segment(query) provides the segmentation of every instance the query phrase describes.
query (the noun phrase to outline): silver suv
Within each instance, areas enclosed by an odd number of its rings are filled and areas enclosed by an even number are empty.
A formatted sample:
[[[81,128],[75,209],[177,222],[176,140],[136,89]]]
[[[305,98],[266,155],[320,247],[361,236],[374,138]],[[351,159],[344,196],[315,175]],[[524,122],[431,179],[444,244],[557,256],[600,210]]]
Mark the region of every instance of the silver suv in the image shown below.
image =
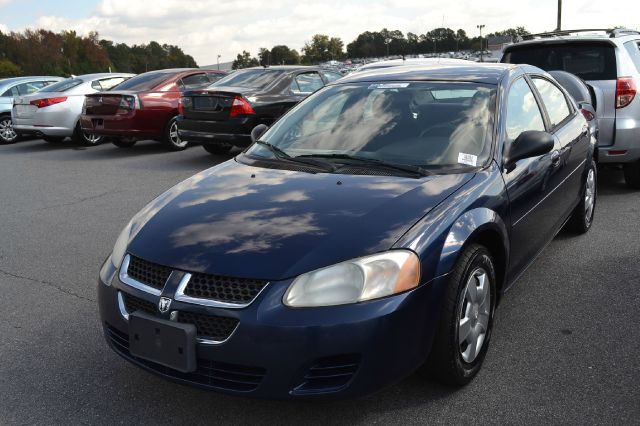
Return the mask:
[[[610,30],[566,30],[526,36],[525,40],[506,47],[501,62],[531,64],[547,71],[563,70],[574,74],[586,81],[593,91],[592,96],[597,115],[599,128],[599,150],[598,159],[599,163],[622,164],[626,181],[629,186],[640,189],[640,96],[637,96],[637,88],[640,83],[640,32],[623,28]]]

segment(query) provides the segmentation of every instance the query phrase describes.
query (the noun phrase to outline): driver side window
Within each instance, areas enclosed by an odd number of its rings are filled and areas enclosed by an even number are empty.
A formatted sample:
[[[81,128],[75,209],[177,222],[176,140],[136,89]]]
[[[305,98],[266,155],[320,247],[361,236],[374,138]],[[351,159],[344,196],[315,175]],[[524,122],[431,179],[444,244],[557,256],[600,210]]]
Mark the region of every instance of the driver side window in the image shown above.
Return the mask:
[[[523,131],[532,130],[545,131],[544,121],[538,104],[529,86],[524,78],[519,78],[511,87],[508,96],[507,102],[506,125],[506,135],[508,141],[514,141]]]

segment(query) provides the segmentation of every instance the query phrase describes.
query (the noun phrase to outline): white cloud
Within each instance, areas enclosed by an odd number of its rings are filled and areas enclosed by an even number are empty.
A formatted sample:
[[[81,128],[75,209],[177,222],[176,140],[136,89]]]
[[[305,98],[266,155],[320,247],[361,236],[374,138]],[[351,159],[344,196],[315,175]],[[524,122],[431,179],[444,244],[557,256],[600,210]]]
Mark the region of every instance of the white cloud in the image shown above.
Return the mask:
[[[8,33],[9,32],[9,28],[5,25],[0,23],[0,32],[4,33]]]
[[[217,54],[221,54],[223,62],[232,60],[239,51],[247,50],[256,55],[259,47],[271,47],[276,44],[284,44],[299,50],[314,33],[321,33],[341,37],[346,45],[362,32],[379,30],[383,27],[421,34],[440,25],[465,29],[469,35],[477,34],[476,24],[485,24],[485,33],[522,25],[534,32],[554,29],[556,21],[556,0],[524,0],[508,3],[499,0],[443,2],[416,0],[390,0],[377,2],[360,0],[345,1],[327,0],[323,2],[296,0],[271,0],[267,2],[251,0],[185,2],[180,0],[102,0],[92,15],[82,19],[65,19],[63,10],[58,16],[40,16],[31,27],[41,27],[53,30],[73,29],[82,34],[97,30],[102,37],[119,42],[134,43],[145,43],[151,40],[178,45],[202,65],[215,63]],[[581,2],[565,2],[563,14],[563,28],[607,27],[618,25],[632,25],[631,17],[640,15],[640,3],[626,0],[589,0]],[[620,16],[619,10],[625,10],[624,16]]]

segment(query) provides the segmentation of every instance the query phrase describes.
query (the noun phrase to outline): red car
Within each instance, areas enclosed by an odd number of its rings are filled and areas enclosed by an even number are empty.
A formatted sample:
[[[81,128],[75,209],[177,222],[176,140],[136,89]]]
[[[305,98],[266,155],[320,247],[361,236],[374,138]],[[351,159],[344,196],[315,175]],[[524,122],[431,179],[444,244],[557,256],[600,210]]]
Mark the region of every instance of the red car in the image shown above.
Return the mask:
[[[102,92],[86,96],[81,119],[81,126],[85,132],[114,138],[113,143],[119,147],[132,147],[139,139],[154,139],[162,142],[171,150],[178,151],[186,148],[187,142],[180,139],[177,130],[176,120],[181,92],[185,90],[203,88],[223,77],[226,73],[219,71],[199,69],[168,69],[147,72],[134,77],[116,86],[108,92]]]

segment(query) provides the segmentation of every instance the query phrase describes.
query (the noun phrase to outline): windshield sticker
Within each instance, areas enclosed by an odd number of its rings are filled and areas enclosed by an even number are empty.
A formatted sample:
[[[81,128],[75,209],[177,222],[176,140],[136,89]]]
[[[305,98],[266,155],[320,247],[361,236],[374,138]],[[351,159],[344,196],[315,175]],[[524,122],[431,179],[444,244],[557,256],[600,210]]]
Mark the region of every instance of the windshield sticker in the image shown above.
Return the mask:
[[[477,156],[470,154],[463,153],[459,153],[458,158],[458,163],[467,165],[475,167],[477,166]]]
[[[372,84],[367,88],[371,90],[374,89],[391,89],[404,88],[408,87],[410,83],[380,83],[376,84]]]

